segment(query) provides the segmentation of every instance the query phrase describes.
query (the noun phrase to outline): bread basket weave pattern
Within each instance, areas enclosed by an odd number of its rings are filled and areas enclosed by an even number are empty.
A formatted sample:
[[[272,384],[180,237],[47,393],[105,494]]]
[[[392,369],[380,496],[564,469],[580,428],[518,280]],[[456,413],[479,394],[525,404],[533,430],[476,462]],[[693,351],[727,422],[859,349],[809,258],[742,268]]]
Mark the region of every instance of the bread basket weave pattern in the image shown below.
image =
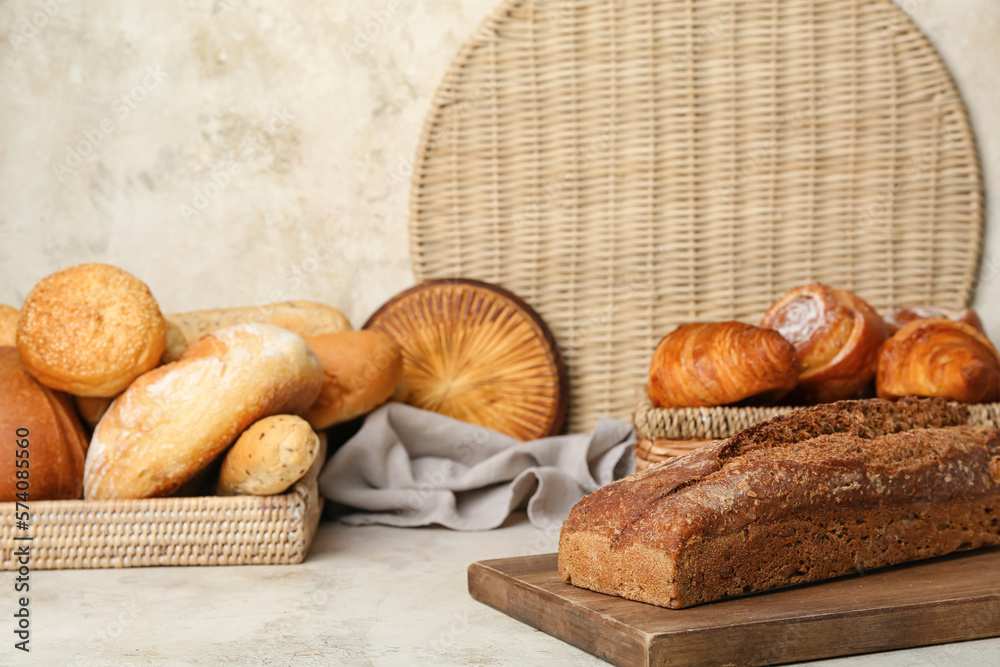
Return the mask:
[[[15,523],[15,503],[0,503],[0,570],[17,570],[19,566],[16,550],[23,545],[30,546],[30,568],[39,570],[210,565],[281,564],[299,563],[304,560],[317,530],[323,504],[318,488],[318,477],[325,459],[325,437],[321,436],[320,453],[305,477],[285,493],[277,496],[191,497],[154,498],[134,500],[70,500],[29,502],[31,519],[28,531],[19,530]]]
[[[730,437],[744,429],[777,416],[797,410],[795,406],[712,407],[673,409],[658,409],[645,395],[640,401],[632,418],[638,434],[638,441],[635,447],[637,468],[641,470],[652,464],[680,455],[714,441]],[[1000,403],[969,405],[969,424],[1000,427]]]
[[[461,50],[443,80],[424,128],[416,159],[411,200],[411,253],[418,280],[463,276],[501,284],[529,302],[549,324],[566,358],[570,381],[569,431],[586,431],[601,414],[627,418],[634,412],[658,339],[681,323],[699,320],[756,320],[776,297],[796,285],[815,280],[854,290],[878,309],[928,302],[959,307],[969,301],[976,276],[982,229],[980,178],[975,146],[960,97],[938,55],[905,13],[888,0],[509,0],[502,3]]]

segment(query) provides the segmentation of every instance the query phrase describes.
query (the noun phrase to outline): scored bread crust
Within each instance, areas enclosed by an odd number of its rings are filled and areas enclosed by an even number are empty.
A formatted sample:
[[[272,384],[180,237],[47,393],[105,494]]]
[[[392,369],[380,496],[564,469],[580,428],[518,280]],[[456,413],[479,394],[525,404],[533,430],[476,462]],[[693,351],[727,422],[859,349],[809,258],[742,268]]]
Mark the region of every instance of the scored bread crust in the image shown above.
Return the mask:
[[[141,376],[113,403],[94,431],[84,473],[84,492],[87,499],[141,498],[169,495],[222,452],[238,435],[254,422],[273,413],[303,413],[317,397],[323,380],[322,365],[300,335],[271,325],[241,325],[213,332],[188,348],[177,362],[163,366]]]
[[[895,404],[875,399],[814,407],[765,422],[717,444],[670,461],[605,487],[580,501],[562,527],[558,567],[564,581],[582,587],[666,607],[682,608],[726,597],[806,582],[986,545],[1000,544],[1000,442],[993,428],[958,426],[968,420],[966,408],[938,400],[904,400]]]

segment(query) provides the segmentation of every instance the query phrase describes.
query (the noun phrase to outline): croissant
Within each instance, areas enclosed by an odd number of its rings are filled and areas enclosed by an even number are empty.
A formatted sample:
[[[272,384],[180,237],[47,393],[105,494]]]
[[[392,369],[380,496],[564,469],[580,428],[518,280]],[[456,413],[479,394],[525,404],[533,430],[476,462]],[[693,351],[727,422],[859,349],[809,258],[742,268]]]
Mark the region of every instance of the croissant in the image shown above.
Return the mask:
[[[761,402],[777,401],[795,386],[799,373],[798,361],[793,347],[779,333],[739,322],[698,323],[682,325],[661,340],[652,358],[647,392],[653,403],[660,408],[698,407],[724,405],[752,398]]]
[[[929,305],[923,305],[891,310],[883,316],[889,336],[893,335],[911,321],[922,319],[946,319],[963,322],[984,333],[985,329],[977,313],[971,309],[960,309]]]
[[[825,285],[817,283],[798,287],[788,292],[772,305],[761,321],[762,327],[776,330],[795,347],[802,368],[795,393],[806,403],[826,403],[850,398],[865,388],[876,374],[879,348],[887,337],[886,327],[881,317],[867,302],[848,290],[832,289]]]
[[[969,403],[1000,401],[1000,354],[984,334],[967,324],[946,319],[927,319],[910,322],[885,343],[879,357],[877,379],[877,390],[879,397],[892,399],[910,395],[944,398]]]

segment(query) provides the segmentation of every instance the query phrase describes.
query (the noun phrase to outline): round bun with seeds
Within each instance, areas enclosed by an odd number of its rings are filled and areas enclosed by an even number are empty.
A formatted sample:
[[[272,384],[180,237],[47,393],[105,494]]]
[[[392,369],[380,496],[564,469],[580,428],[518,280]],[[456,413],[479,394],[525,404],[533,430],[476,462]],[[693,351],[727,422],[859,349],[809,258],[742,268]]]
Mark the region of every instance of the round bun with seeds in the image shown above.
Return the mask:
[[[104,264],[91,263],[74,266],[55,273],[39,281],[28,294],[21,309],[17,325],[17,347],[21,362],[39,381],[51,388],[82,396],[110,397],[122,392],[135,378],[158,365],[166,344],[166,325],[156,301],[146,285],[124,270]]]

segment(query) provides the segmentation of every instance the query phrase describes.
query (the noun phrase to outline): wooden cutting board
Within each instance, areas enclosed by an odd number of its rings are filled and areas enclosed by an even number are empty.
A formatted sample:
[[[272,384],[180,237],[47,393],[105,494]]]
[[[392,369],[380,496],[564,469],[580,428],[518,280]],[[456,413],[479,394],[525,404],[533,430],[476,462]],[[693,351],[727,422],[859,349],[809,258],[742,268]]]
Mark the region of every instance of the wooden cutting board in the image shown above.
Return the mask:
[[[473,598],[619,666],[674,665],[765,665],[1000,636],[1000,548],[992,548],[879,570],[681,610],[669,610],[577,588],[563,583],[558,575],[556,554],[474,562],[468,569],[469,590]]]

